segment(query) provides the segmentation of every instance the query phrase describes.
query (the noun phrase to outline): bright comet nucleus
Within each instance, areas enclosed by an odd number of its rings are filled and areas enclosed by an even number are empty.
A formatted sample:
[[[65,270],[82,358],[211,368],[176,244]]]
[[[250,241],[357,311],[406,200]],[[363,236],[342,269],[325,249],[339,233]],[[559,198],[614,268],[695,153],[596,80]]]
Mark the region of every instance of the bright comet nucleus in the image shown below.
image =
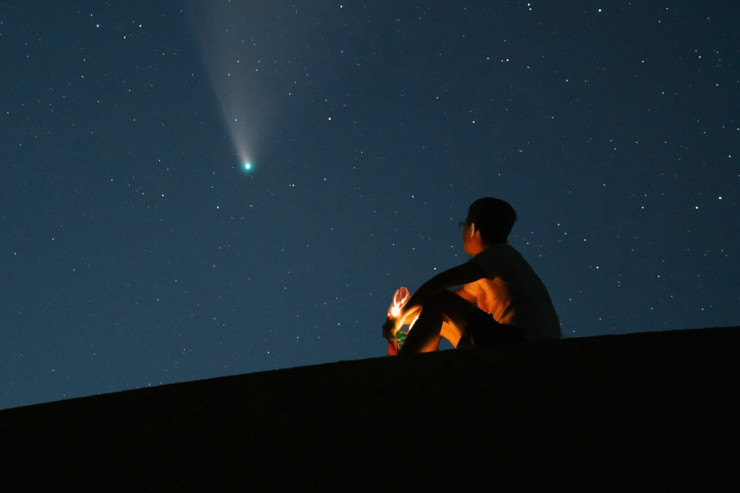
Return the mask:
[[[246,171],[251,171],[252,169],[252,163],[247,161],[243,163],[243,169]]]

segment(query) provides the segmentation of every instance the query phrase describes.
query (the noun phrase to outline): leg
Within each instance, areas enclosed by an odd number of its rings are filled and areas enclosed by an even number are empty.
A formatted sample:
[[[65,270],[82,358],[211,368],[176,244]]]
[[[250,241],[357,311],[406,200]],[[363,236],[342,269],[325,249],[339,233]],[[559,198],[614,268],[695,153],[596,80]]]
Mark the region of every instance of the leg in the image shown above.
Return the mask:
[[[470,317],[476,309],[473,305],[453,292],[445,291],[428,300],[423,306],[419,317],[409,334],[399,354],[409,354],[422,352],[437,351],[442,335],[456,346]]]
[[[517,327],[496,322],[491,315],[477,309],[474,314],[469,318],[465,331],[467,338],[472,342],[474,346],[486,346],[516,342],[525,342],[529,340],[525,331]]]

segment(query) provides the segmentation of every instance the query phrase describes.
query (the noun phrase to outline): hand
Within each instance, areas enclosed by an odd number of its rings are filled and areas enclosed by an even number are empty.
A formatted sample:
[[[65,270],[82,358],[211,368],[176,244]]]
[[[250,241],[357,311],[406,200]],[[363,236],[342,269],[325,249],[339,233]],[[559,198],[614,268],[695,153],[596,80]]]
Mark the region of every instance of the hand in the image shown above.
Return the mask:
[[[396,319],[389,317],[387,317],[382,329],[383,329],[382,333],[384,338],[390,341],[395,339],[396,327]]]

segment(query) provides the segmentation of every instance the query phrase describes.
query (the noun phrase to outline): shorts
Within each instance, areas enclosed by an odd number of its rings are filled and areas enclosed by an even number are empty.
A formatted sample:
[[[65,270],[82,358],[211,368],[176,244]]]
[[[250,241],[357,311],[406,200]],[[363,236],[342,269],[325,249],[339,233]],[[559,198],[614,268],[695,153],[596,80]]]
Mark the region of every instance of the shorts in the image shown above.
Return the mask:
[[[529,341],[524,330],[517,327],[498,323],[491,315],[477,308],[470,318],[465,328],[464,333],[458,344],[457,348],[468,347],[477,347],[516,342],[527,342]]]

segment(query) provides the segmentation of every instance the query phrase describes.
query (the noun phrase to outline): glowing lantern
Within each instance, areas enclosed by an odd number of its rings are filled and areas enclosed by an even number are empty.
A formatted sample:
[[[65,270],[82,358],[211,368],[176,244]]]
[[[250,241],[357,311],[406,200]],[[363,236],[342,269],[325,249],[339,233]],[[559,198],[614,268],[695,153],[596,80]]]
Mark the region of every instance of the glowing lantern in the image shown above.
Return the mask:
[[[388,354],[393,356],[397,354],[418,317],[418,315],[409,323],[404,323],[406,320],[400,320],[401,326],[393,331],[393,338],[389,340],[389,345]],[[396,319],[401,315],[401,311],[408,301],[410,297],[409,290],[405,287],[401,287],[395,292],[392,303],[387,312],[387,318]]]

